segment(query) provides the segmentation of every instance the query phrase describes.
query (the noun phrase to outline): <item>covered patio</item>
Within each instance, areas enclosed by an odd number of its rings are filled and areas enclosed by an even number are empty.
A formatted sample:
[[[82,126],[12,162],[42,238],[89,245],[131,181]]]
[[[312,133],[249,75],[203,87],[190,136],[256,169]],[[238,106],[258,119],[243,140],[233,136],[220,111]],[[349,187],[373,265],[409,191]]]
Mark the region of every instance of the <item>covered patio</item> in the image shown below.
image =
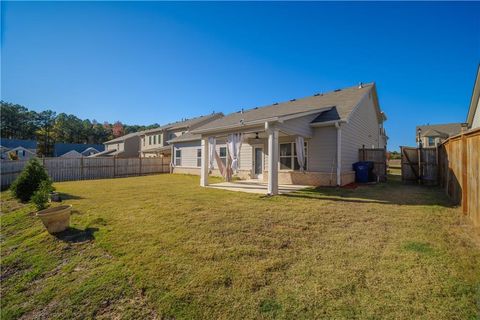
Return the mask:
[[[323,109],[317,109],[313,111],[301,112],[296,114],[259,120],[247,121],[243,119],[229,127],[225,127],[214,130],[199,130],[201,137],[201,173],[200,185],[205,187],[209,186],[208,178],[214,166],[214,161],[218,162],[215,152],[215,146],[217,139],[227,139],[228,153],[225,166],[227,173],[224,177],[226,181],[210,187],[230,190],[275,195],[294,191],[310,186],[295,184],[285,184],[279,185],[279,176],[280,158],[279,139],[290,138],[298,147],[295,154],[302,172],[304,167],[306,155],[304,148],[304,140],[312,138],[312,130],[309,125],[311,119]],[[232,172],[235,173],[242,143],[254,145],[256,141],[266,141],[265,148],[261,150],[266,156],[267,164],[262,172],[266,174],[267,179],[262,179],[232,182]],[[303,117],[306,125],[301,126],[292,125],[289,121]],[[253,166],[251,176],[255,176],[257,167]]]

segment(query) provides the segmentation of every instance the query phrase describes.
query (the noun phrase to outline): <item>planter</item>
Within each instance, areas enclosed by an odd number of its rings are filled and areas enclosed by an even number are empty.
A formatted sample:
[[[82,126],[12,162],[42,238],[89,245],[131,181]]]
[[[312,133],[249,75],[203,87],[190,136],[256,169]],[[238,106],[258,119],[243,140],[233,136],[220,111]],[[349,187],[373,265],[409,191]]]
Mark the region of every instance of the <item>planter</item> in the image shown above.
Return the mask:
[[[60,194],[57,192],[51,192],[50,194],[50,198],[51,202],[59,202],[61,201],[60,197]]]
[[[49,233],[57,233],[65,230],[69,227],[71,211],[72,205],[64,205],[56,207],[50,208],[39,211],[35,214],[39,217]]]

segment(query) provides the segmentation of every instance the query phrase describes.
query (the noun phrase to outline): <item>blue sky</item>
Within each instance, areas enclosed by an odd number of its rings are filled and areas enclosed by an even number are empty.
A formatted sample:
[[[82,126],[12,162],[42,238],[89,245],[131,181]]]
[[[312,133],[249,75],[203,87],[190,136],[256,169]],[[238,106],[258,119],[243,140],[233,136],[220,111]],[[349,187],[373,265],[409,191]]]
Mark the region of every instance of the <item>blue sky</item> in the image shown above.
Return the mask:
[[[480,54],[480,3],[312,3],[249,3],[71,2],[2,2],[1,77],[1,98],[5,101],[22,104],[35,110],[50,109],[104,122],[118,120],[131,124],[165,123],[214,111],[231,112],[354,85],[360,82],[376,81],[381,105],[388,117],[389,150],[397,149],[399,145],[414,145],[415,124],[461,122],[465,120]]]

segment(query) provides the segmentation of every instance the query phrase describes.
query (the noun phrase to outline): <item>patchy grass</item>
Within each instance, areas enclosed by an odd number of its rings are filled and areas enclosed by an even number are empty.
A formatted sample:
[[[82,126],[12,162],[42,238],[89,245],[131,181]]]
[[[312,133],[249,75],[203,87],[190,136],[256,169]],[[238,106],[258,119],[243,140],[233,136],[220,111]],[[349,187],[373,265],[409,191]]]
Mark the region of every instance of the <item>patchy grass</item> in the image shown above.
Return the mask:
[[[450,204],[439,189],[400,184],[397,177],[385,184],[348,189],[324,188],[306,190],[282,196],[271,197],[198,187],[198,177],[178,175],[158,175],[120,179],[56,183],[55,187],[75,209],[71,230],[55,237],[48,234],[34,214],[32,206],[19,204],[6,192],[2,193],[1,279],[2,283],[1,315],[3,319],[74,318],[175,318],[179,319],[230,318],[385,318],[464,319],[480,317],[480,251],[477,238],[468,222]]]

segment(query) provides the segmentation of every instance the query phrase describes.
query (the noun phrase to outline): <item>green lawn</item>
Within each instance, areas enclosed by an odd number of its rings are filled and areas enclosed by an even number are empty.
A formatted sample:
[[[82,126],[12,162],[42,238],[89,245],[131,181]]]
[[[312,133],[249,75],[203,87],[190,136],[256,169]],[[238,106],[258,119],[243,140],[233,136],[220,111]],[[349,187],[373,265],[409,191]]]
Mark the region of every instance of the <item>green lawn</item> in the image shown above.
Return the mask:
[[[6,319],[23,318],[28,319],[51,318],[65,319],[105,318],[146,319],[151,318],[184,319],[321,318],[474,319],[480,316],[480,246],[473,229],[457,209],[452,207],[440,189],[402,185],[395,177],[385,184],[362,187],[353,190],[329,188],[307,190],[283,196],[270,197],[198,187],[199,177],[179,175],[158,175],[119,179],[55,183],[56,187],[75,208],[70,231],[56,237],[49,235],[34,215],[32,206],[19,204],[6,192],[2,193],[1,239],[2,281],[1,318]]]

